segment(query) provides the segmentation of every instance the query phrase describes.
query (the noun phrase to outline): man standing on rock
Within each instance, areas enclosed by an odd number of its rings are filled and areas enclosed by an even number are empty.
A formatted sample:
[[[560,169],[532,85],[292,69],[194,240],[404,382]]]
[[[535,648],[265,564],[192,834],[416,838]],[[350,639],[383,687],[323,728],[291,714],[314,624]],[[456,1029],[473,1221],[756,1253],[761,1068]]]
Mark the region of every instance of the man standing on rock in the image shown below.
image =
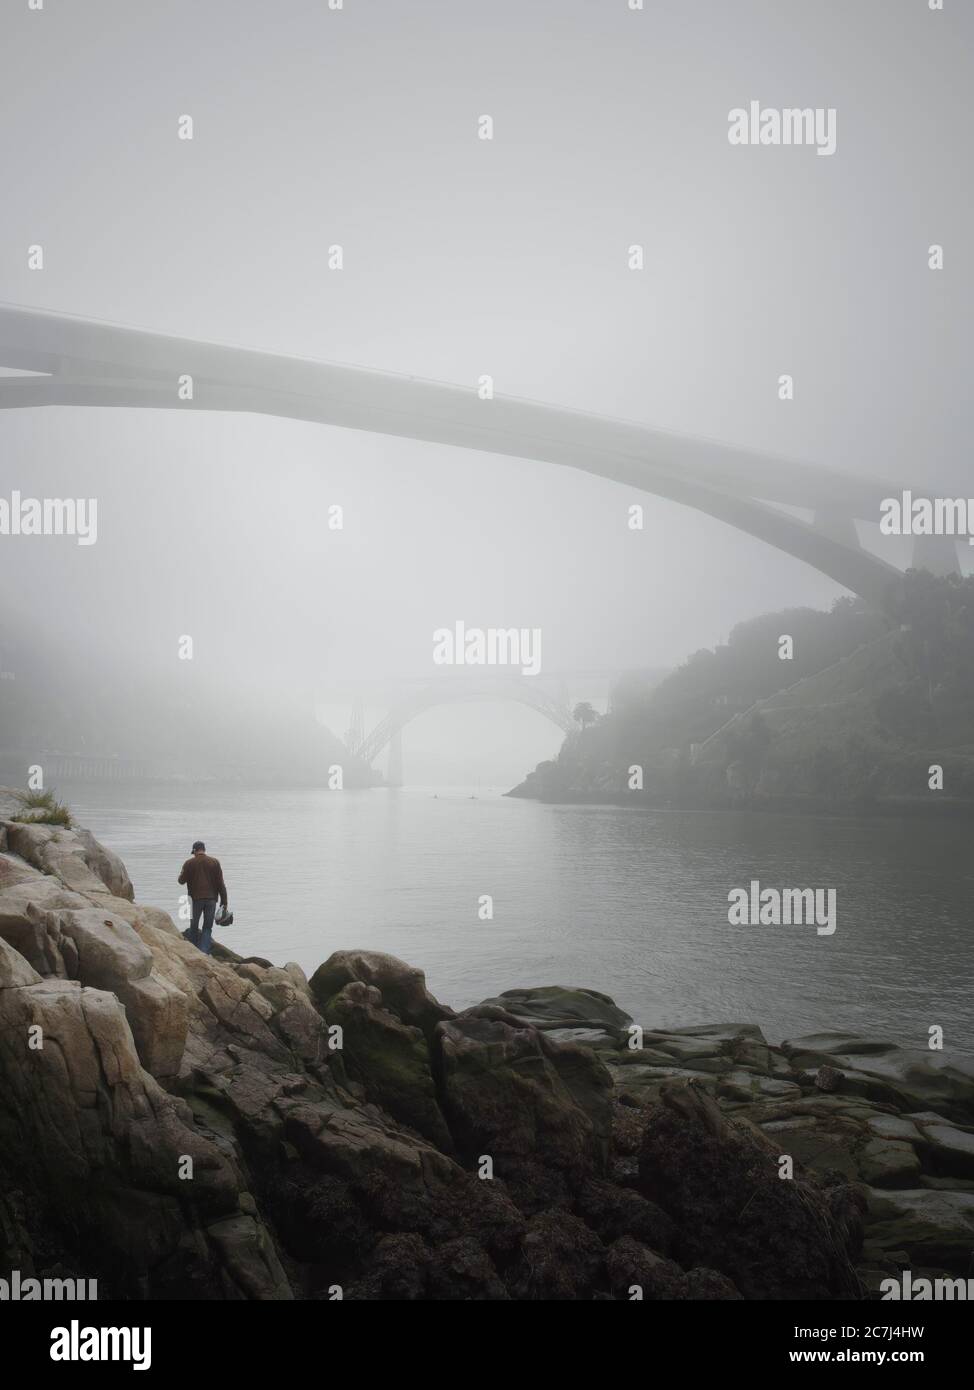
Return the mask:
[[[228,896],[220,863],[216,858],[206,854],[203,841],[195,841],[192,847],[193,854],[183,865],[178,882],[187,886],[192,905],[191,921],[188,940],[209,955],[212,948],[212,929],[218,897],[223,908],[227,908]],[[201,943],[199,929],[201,916],[203,925]]]

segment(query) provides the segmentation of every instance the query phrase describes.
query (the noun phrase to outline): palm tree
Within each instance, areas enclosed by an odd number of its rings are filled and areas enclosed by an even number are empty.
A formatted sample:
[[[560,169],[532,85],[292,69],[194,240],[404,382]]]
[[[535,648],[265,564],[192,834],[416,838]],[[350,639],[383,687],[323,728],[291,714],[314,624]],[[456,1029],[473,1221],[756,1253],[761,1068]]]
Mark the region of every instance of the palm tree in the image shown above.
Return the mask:
[[[599,717],[598,713],[589,702],[579,702],[574,708],[572,712],[572,717],[576,722],[580,724],[583,730],[590,724],[595,723]]]

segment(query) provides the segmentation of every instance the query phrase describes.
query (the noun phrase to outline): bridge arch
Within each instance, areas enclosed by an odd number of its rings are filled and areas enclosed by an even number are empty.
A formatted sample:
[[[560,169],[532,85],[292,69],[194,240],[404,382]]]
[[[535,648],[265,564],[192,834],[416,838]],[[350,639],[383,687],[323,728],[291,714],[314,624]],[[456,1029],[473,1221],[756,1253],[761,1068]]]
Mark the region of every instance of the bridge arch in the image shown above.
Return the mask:
[[[452,686],[438,682],[423,687],[397,702],[361,741],[349,750],[370,766],[408,723],[437,706],[458,703],[483,703],[493,701],[512,701],[531,708],[555,725],[565,734],[576,727],[568,708],[530,677],[513,677],[471,680]]]
[[[845,587],[880,606],[902,579],[902,571],[858,545],[855,520],[878,520],[882,498],[902,490],[899,485],[852,477],[821,467],[585,413],[509,397],[483,401],[475,390],[365,369],[228,347],[11,305],[0,305],[0,365],[35,375],[0,377],[0,408],[70,405],[262,413],[543,461],[592,473],[703,511],[811,565]],[[942,564],[927,546],[923,563],[944,571],[958,568],[955,545],[941,545]],[[770,503],[810,508],[817,521],[804,522]],[[189,377],[192,381],[191,400],[176,388]]]

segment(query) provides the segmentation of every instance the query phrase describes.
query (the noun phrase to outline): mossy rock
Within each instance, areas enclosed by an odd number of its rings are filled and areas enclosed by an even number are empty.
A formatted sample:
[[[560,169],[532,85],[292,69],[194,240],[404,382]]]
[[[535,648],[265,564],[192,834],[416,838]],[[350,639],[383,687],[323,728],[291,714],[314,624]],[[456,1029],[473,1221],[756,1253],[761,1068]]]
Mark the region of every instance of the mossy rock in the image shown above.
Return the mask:
[[[593,990],[554,985],[542,987],[509,990],[494,998],[483,1001],[478,1007],[495,1006],[543,1031],[566,1029],[596,1029],[620,1038],[634,1021],[609,996]]]
[[[453,1143],[437,1099],[431,1068],[429,1047],[422,1030],[404,1023],[383,1006],[380,992],[373,987],[354,982],[347,985],[319,1008],[328,1026],[340,1025],[343,1030],[341,1057],[348,1075],[364,1087],[369,1100],[388,1112],[393,1118],[417,1131],[445,1153],[453,1154]]]

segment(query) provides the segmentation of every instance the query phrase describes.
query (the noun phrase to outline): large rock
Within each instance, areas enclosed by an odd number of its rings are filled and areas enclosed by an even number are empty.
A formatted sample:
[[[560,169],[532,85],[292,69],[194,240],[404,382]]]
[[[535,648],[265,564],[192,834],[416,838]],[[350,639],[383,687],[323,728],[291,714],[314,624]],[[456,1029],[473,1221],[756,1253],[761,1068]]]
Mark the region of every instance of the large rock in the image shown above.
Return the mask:
[[[679,1264],[661,1256],[629,1234],[615,1240],[608,1249],[606,1263],[612,1297],[622,1301],[655,1301],[686,1300],[689,1295],[688,1276]]]
[[[522,1240],[520,1254],[513,1271],[512,1288],[515,1297],[522,1300],[566,1301],[589,1300],[603,1279],[605,1252],[601,1242],[583,1222],[569,1213],[555,1209],[540,1213],[531,1220]]]
[[[919,1147],[934,1174],[974,1179],[974,1131],[969,1128],[963,1129],[942,1122],[927,1120],[923,1125]]]
[[[439,1024],[434,1045],[434,1070],[439,1078],[441,1103],[459,1152],[472,1164],[487,1156],[493,1160],[494,1172],[519,1190],[546,1190],[547,1180],[557,1175],[574,1185],[606,1170],[611,1132],[610,1076],[595,1054],[582,1048],[552,1042],[534,1028],[516,1028],[500,1020],[466,1017]]]
[[[461,1237],[437,1246],[428,1260],[428,1284],[429,1298],[445,1301],[507,1301],[509,1295],[488,1255],[472,1237]]]
[[[178,1077],[188,1027],[189,1003],[187,995],[154,969],[153,955],[129,924],[96,908],[58,913],[61,935],[76,946],[76,978],[98,990],[110,990],[125,1008],[142,1064],[155,1077]]]
[[[746,1298],[824,1298],[857,1296],[858,1287],[841,1232],[826,1198],[801,1178],[781,1179],[774,1147],[754,1129],[727,1119],[713,1099],[691,1083],[664,1089],[660,1103],[649,1111],[639,1161],[639,1180],[642,1193],[663,1208],[677,1225],[676,1254],[682,1264],[708,1266],[726,1275]]]
[[[127,921],[90,904],[82,895],[65,890],[50,876],[13,886],[0,893],[0,937],[14,947],[40,975],[79,980],[86,985],[113,992],[126,1009],[142,1064],[158,1079],[177,1076],[186,1040],[188,1007],[186,995],[155,971],[152,953]]]
[[[974,1253],[974,1192],[916,1190],[869,1192],[869,1224],[867,1232],[867,1247],[883,1253],[908,1251],[912,1266],[946,1270],[965,1275],[969,1274]]]
[[[119,857],[98,843],[87,830],[8,821],[5,825],[8,848],[43,873],[57,876],[68,889],[95,895],[107,894],[129,900],[134,900],[134,889]]]
[[[868,1140],[862,1147],[858,1156],[860,1177],[868,1184],[880,1187],[907,1187],[913,1185],[920,1174],[921,1163],[914,1147],[909,1142],[878,1137]]]
[[[782,1043],[782,1048],[796,1071],[827,1065],[840,1073],[839,1090],[845,1093],[857,1092],[891,1104],[902,1110],[932,1110],[963,1123],[974,1123],[974,1061],[950,1052],[908,1050],[882,1040],[832,1032],[804,1036]]]
[[[669,1254],[676,1239],[677,1230],[674,1222],[662,1209],[632,1189],[594,1178],[586,1182],[579,1191],[576,1202],[576,1211],[597,1233],[604,1242],[611,1243],[625,1236],[632,1237],[660,1255]]]
[[[382,1179],[391,1185],[397,1202],[405,1203],[410,1193],[424,1197],[447,1188],[461,1173],[450,1160],[431,1145],[402,1130],[373,1108],[340,1105],[314,1093],[276,1102],[283,1119],[283,1133],[310,1167],[334,1174],[382,1199]]]
[[[105,885],[113,897],[134,901],[134,888],[124,864],[119,856],[98,841],[89,830],[75,827],[74,833],[81,848],[81,852],[87,865]]]
[[[53,876],[36,874],[34,878],[0,887],[0,935],[33,965],[40,975],[69,978],[77,963],[73,943],[69,943],[67,960],[63,949],[58,913],[61,909],[84,910],[91,904],[80,894],[67,890],[59,880]]]
[[[454,1016],[454,1011],[440,1004],[426,988],[425,973],[385,953],[354,950],[335,951],[319,968],[309,981],[313,997],[323,1007],[347,984],[357,982],[379,989],[385,1007],[393,1012],[404,1023],[420,1028],[427,1036],[431,1035],[437,1023]]]
[[[251,1214],[239,1212],[210,1223],[206,1231],[207,1237],[219,1251],[222,1257],[221,1273],[226,1283],[229,1296],[264,1301],[285,1301],[291,1298],[291,1290],[274,1244],[263,1224]]]
[[[609,996],[590,989],[569,988],[562,986],[547,986],[509,990],[466,1011],[467,1016],[476,1016],[482,1009],[499,1008],[522,1022],[539,1029],[565,1031],[565,1040],[585,1041],[579,1035],[587,1031],[619,1040],[632,1022],[631,1017],[618,1007]]]
[[[426,1038],[419,1028],[406,1025],[382,1006],[382,997],[378,989],[358,982],[345,985],[323,1008],[327,1026],[341,1026],[343,1034],[342,1058],[348,1075],[363,1085],[369,1099],[383,1108],[397,1120],[412,1127],[443,1151],[453,1152],[452,1139],[438,1102],[430,1064],[430,1053]]]
[[[151,950],[155,972],[188,998],[188,1024],[185,1049],[180,1069],[180,1081],[190,1086],[195,1075],[221,1071],[235,1064],[227,1046],[237,1046],[252,1050],[285,1072],[297,1063],[291,1047],[274,1029],[275,1008],[250,979],[242,978],[232,968],[209,957],[181,937],[144,921],[137,930],[141,940]]]
[[[145,1287],[151,1296],[183,1296],[194,1286],[205,1296],[215,1277],[246,1297],[249,1276],[237,1254],[205,1236],[206,1226],[237,1213],[241,1173],[216,1146],[193,1130],[186,1106],[167,1095],[141,1066],[124,1012],[114,995],[69,981],[50,979],[0,989],[0,1150],[5,1164],[24,1174],[65,1227],[77,1234],[94,1274],[103,1271],[127,1288]],[[278,1297],[291,1295],[282,1274],[277,1285]],[[10,979],[9,945],[0,952]]]
[[[26,959],[13,949],[4,939],[0,936],[0,989],[16,989],[40,983],[41,977],[33,968]]]
[[[44,876],[19,856],[6,852],[7,840],[6,827],[0,822],[0,892],[24,882],[40,879]]]
[[[335,1064],[335,1055],[326,1024],[314,1006],[306,978],[297,966],[282,969],[271,965],[259,965],[251,959],[241,963],[234,971],[239,980],[252,983],[263,1000],[269,1004],[271,1011],[270,1023],[275,1032],[300,1061],[318,1074],[321,1068]]]

